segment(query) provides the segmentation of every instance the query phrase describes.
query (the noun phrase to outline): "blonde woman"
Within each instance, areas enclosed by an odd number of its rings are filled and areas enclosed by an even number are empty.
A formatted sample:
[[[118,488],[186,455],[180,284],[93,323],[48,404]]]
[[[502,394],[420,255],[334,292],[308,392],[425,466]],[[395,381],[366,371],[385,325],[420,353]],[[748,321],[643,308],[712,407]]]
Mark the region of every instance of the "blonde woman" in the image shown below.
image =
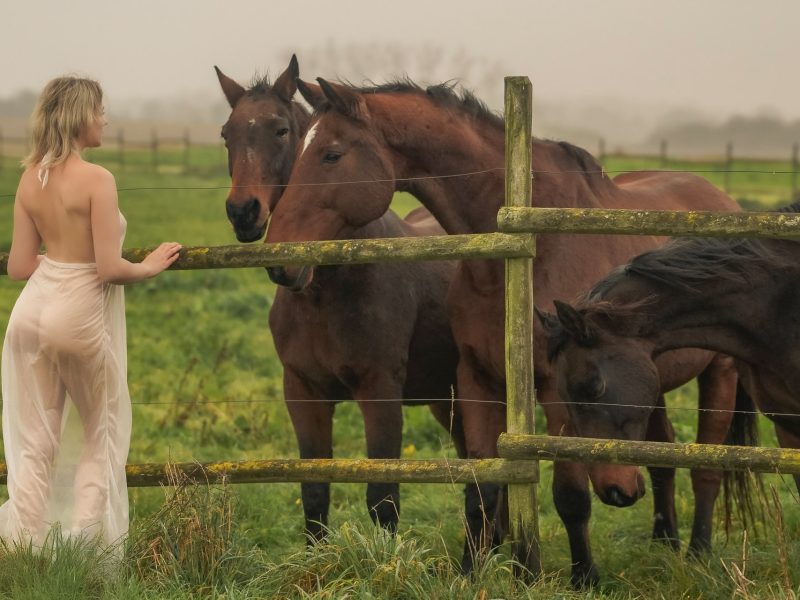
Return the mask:
[[[3,440],[8,471],[8,501],[0,507],[0,537],[8,541],[41,541],[56,522],[66,534],[93,537],[110,544],[124,537],[128,529],[128,503],[125,470],[131,430],[131,410],[127,385],[126,340],[123,285],[155,276],[177,260],[180,244],[164,243],[137,265],[120,257],[126,222],[119,211],[115,180],[106,169],[82,160],[81,150],[101,145],[105,121],[100,84],[86,78],[60,77],[46,84],[32,116],[33,151],[26,157],[15,200],[12,243],[7,270],[12,279],[28,280],[11,313],[2,351]]]

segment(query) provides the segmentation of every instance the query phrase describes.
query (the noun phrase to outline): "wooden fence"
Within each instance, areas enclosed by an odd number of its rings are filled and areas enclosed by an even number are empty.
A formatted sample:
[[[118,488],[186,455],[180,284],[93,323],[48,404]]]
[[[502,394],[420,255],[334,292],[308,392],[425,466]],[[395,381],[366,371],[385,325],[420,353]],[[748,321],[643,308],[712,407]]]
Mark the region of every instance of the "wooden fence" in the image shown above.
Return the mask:
[[[488,482],[509,484],[509,514],[515,558],[532,574],[540,571],[537,498],[538,460],[566,459],[587,462],[618,462],[641,465],[693,467],[800,473],[800,450],[727,447],[534,436],[533,337],[533,279],[534,233],[580,233],[774,237],[800,237],[800,215],[765,213],[715,213],[531,208],[531,87],[527,77],[507,77],[506,84],[506,206],[498,214],[499,233],[403,239],[358,240],[186,249],[173,269],[265,267],[288,264],[336,264],[442,259],[506,258],[506,331],[507,433],[501,435],[498,446],[501,458],[478,460],[274,460],[172,465],[196,480],[214,482],[218,476],[237,483],[307,481],[352,482]],[[128,465],[129,486],[168,483],[168,465]],[[150,249],[126,250],[125,257],[140,261]],[[6,273],[7,255],[0,254],[0,274]]]

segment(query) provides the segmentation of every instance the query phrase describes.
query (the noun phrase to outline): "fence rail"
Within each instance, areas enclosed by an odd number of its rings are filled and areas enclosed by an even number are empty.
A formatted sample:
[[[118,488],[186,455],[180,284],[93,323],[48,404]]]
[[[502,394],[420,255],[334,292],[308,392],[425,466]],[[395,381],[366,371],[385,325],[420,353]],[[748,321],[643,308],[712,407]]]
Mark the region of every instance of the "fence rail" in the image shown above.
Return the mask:
[[[591,439],[570,437],[515,435],[506,433],[499,436],[498,447],[500,456],[509,460],[575,460],[585,463],[609,463],[659,467],[700,468],[800,475],[800,450],[780,448],[750,447],[710,444],[680,444],[660,442]]]
[[[519,483],[530,483],[538,481],[537,462],[530,460],[509,461],[499,458],[478,460],[454,459],[290,459],[227,461],[199,463],[161,463],[130,464],[126,466],[127,483],[131,487],[149,487],[172,484],[182,479],[181,475],[196,483],[236,483],[340,482],[349,483],[383,482],[416,483]],[[0,463],[0,484],[5,485],[7,478],[6,464]]]

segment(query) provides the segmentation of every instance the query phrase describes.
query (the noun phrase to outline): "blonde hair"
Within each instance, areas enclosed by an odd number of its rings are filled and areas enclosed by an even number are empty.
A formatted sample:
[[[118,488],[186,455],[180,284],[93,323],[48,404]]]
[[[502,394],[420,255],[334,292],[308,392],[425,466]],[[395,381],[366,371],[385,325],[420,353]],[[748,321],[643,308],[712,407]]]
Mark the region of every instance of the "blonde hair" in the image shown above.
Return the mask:
[[[102,109],[102,90],[98,82],[90,79],[73,76],[64,76],[52,80],[46,85],[39,98],[31,118],[31,131],[32,151],[21,161],[25,168],[40,164],[40,178],[43,172],[45,185],[48,169],[65,161],[75,148],[76,141]]]

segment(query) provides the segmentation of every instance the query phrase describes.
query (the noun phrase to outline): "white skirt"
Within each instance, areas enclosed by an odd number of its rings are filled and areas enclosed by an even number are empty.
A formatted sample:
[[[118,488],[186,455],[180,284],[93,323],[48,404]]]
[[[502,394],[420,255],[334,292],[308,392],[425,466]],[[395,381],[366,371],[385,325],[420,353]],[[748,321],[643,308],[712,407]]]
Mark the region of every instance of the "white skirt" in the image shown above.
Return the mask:
[[[9,500],[0,507],[0,537],[8,541],[41,543],[52,526],[59,525],[65,534],[97,538],[107,545],[121,540],[128,532],[128,502],[125,469],[131,434],[131,408],[127,382],[126,330],[123,286],[101,282],[94,264],[60,263],[45,257],[22,291],[11,314],[2,351],[3,440],[7,465]]]

